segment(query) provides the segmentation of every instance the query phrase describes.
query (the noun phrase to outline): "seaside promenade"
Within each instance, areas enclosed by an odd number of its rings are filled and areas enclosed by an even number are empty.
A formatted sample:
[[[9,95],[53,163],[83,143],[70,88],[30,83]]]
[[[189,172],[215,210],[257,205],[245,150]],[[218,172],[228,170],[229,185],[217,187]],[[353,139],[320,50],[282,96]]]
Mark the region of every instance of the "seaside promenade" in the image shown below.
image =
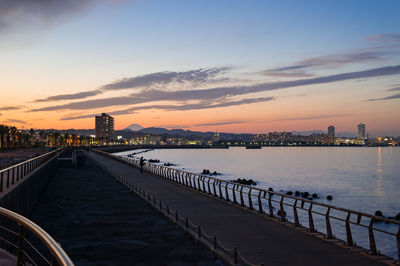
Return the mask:
[[[140,173],[139,169],[96,153],[92,152],[88,155],[107,170],[123,178],[130,180],[171,208],[178,211],[181,216],[190,218],[191,222],[201,225],[203,230],[209,234],[217,236],[220,242],[229,248],[236,247],[245,258],[251,262],[257,264],[264,263],[264,265],[383,265],[378,262],[348,249],[334,245],[305,233],[297,231],[281,224],[268,220],[263,217],[195,191],[191,190],[186,187],[147,173]]]
[[[38,224],[60,243],[62,247],[76,265],[199,265],[206,266],[221,265],[222,261],[216,258],[215,254],[199,243],[195,242],[180,228],[171,223],[160,213],[134,193],[130,192],[125,186],[94,164],[93,160],[87,159],[84,168],[59,168],[29,217],[34,222]]]

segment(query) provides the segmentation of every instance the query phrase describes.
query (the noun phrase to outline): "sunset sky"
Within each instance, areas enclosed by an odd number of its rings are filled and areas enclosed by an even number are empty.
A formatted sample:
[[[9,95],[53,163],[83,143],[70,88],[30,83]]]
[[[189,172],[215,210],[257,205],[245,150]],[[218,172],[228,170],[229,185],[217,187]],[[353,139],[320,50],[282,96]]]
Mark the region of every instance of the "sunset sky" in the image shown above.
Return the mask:
[[[289,1],[183,0],[179,1],[125,0],[8,0],[0,2],[0,123],[26,128],[84,129],[94,127],[94,115],[105,112],[115,116],[116,129],[122,129],[134,123],[147,127],[181,128],[199,131],[212,131],[242,133],[264,133],[272,131],[300,131],[322,129],[334,124],[337,132],[355,132],[357,122],[365,122],[369,135],[400,135],[400,1]]]

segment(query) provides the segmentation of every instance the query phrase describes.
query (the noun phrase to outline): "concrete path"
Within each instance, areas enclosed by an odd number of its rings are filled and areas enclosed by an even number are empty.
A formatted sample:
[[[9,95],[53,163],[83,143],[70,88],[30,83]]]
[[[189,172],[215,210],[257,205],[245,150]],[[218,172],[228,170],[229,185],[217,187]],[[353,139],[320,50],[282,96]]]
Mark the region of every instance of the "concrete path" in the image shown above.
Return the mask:
[[[213,253],[201,244],[195,241],[180,228],[170,222],[160,213],[134,193],[130,192],[124,185],[95,165],[92,160],[87,159],[85,167],[76,169],[70,168],[59,168],[41,199],[29,218],[49,233],[64,249],[76,265],[192,265],[207,266],[222,264]]]
[[[179,212],[181,216],[190,218],[193,223],[201,225],[204,231],[211,235],[216,235],[221,242],[229,248],[237,247],[241,254],[252,263],[263,263],[267,265],[341,265],[383,265],[363,255],[354,253],[347,249],[339,247],[301,232],[297,231],[254,214],[184,187],[180,185],[150,174],[141,174],[138,169],[126,164],[92,152],[88,155],[107,169],[123,177],[130,178],[147,192]]]

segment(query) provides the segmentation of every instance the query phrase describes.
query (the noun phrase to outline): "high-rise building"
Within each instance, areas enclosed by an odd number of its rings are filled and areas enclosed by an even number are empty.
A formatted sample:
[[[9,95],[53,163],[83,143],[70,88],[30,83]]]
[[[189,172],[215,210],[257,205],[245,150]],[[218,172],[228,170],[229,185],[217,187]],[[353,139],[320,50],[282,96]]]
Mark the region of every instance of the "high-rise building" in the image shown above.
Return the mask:
[[[112,140],[114,139],[114,118],[107,114],[102,112],[101,116],[96,116],[95,119],[95,130],[96,138],[100,140],[101,141],[108,143]]]
[[[331,137],[335,137],[335,127],[332,125],[328,127],[328,135]]]
[[[358,129],[357,134],[358,139],[365,139],[366,133],[365,135],[365,130],[366,126],[365,123],[363,123],[359,122],[357,126]]]

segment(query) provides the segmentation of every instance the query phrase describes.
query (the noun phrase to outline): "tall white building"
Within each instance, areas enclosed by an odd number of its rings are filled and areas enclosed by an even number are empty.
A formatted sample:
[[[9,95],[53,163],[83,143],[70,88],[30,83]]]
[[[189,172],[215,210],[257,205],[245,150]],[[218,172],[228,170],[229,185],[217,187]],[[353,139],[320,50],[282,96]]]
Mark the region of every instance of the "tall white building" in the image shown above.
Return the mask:
[[[365,130],[366,126],[365,123],[359,122],[357,126],[358,129],[357,134],[358,139],[365,139],[366,135]]]

